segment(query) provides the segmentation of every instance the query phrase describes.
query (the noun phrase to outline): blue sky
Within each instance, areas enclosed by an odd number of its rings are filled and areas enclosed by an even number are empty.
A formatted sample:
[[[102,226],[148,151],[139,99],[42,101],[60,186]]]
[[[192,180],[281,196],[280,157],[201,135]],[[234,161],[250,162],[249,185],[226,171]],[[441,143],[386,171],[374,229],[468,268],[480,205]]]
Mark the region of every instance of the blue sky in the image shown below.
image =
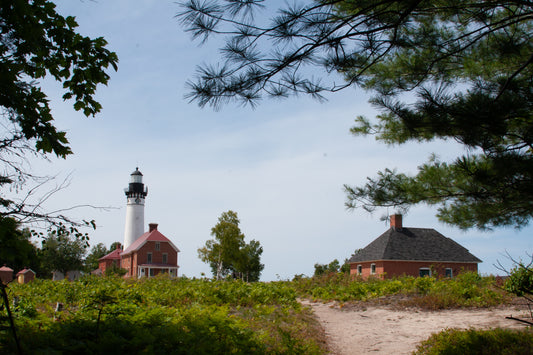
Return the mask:
[[[186,80],[194,76],[196,64],[217,61],[217,47],[215,42],[199,47],[181,28],[175,16],[180,7],[173,1],[154,0],[132,1],[121,0],[81,1],[56,1],[60,14],[76,16],[82,35],[103,36],[119,57],[119,71],[111,73],[110,85],[98,89],[97,98],[103,105],[103,111],[94,118],[86,118],[73,110],[71,102],[62,102],[59,84],[43,82],[50,97],[57,126],[67,132],[74,154],[65,160],[37,161],[32,164],[38,172],[58,176],[58,181],[70,175],[70,185],[47,201],[46,208],[53,209],[83,204],[112,207],[106,210],[84,209],[72,211],[70,216],[96,220],[98,228],[90,233],[91,244],[123,241],[126,199],[123,192],[129,180],[129,174],[138,166],[149,189],[145,211],[145,223],[158,223],[160,231],[172,240],[181,250],[179,257],[180,273],[189,276],[210,275],[209,267],[198,259],[197,250],[211,237],[210,232],[221,213],[230,209],[238,213],[246,240],[257,239],[265,249],[261,261],[266,265],[261,280],[291,279],[296,274],[312,275],[315,263],[328,263],[334,259],[345,260],[355,249],[364,247],[389,227],[379,219],[386,210],[370,214],[362,210],[346,211],[343,184],[360,185],[379,170],[390,168],[412,172],[434,152],[446,161],[461,153],[461,147],[449,142],[439,142],[391,147],[375,142],[372,137],[354,137],[348,132],[357,115],[373,116],[376,112],[368,105],[366,93],[352,88],[329,96],[323,104],[306,97],[294,97],[284,101],[265,100],[254,110],[229,104],[216,112],[209,108],[201,109],[184,99]],[[486,232],[474,230],[464,232],[441,223],[435,218],[433,209],[421,206],[412,209],[404,218],[404,226],[433,228],[460,243],[483,261],[479,270],[485,274],[499,274],[493,265],[498,259],[505,265],[510,264],[503,255],[506,251],[518,259],[532,251],[531,226],[518,231],[509,228]],[[284,4],[280,0],[268,4]]]

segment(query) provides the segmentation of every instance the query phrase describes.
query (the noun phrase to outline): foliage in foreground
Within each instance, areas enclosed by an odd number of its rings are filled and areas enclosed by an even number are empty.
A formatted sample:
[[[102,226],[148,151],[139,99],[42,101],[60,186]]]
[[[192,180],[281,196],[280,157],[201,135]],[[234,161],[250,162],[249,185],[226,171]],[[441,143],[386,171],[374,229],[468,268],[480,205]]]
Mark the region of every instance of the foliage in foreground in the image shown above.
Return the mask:
[[[505,283],[505,288],[508,292],[530,299],[533,294],[533,270],[531,267],[531,263],[527,265],[522,263],[518,263],[511,271],[508,278]]]
[[[477,354],[494,354],[511,355],[531,354],[533,350],[533,333],[528,329],[520,331],[501,329],[500,328],[488,330],[465,330],[449,329],[433,335],[428,339],[420,344],[415,353],[419,355],[454,355]]]
[[[330,273],[320,277],[300,278],[292,281],[300,296],[323,301],[338,301],[342,303],[353,301],[364,301],[385,298],[389,296],[408,296],[402,301],[403,305],[419,307],[425,309],[441,309],[461,307],[487,307],[494,306],[506,301],[509,297],[500,287],[497,280],[493,277],[482,277],[475,273],[463,273],[452,279],[446,278],[424,277],[406,277],[390,279],[370,279],[365,281],[350,275],[339,273]]]
[[[324,352],[323,341],[309,310],[301,307],[296,300],[296,294],[290,286],[282,283],[265,283],[223,282],[200,280],[158,278],[139,280],[128,280],[112,277],[89,277],[75,282],[39,280],[26,285],[10,284],[11,297],[18,296],[18,304],[14,310],[18,329],[24,329],[19,335],[23,350],[27,353],[52,353],[61,352],[81,354],[106,353],[112,349],[114,353],[135,353],[168,354],[197,353],[318,354]],[[16,350],[8,332],[0,331],[0,353],[11,353]],[[62,311],[56,311],[57,302],[64,304]]]

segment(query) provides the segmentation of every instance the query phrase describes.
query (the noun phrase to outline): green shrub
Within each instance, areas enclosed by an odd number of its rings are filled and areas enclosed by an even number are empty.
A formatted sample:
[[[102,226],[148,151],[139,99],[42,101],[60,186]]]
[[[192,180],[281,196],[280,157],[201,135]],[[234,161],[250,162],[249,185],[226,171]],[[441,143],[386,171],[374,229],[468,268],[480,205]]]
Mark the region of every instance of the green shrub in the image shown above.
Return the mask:
[[[509,276],[505,282],[504,286],[507,291],[519,296],[529,295],[533,294],[533,268],[520,264],[511,270],[511,272]]]
[[[381,279],[375,278],[364,280],[350,275],[340,274],[331,274],[308,278],[299,278],[289,282],[298,293],[300,297],[309,298],[326,302],[331,301],[348,302],[369,300],[397,295],[410,296],[404,302],[406,306],[416,306],[426,309],[440,309],[462,307],[488,307],[501,304],[510,297],[496,285],[495,277],[482,277],[476,273],[465,272],[454,278],[414,277],[409,276],[389,279]]]
[[[533,333],[529,330],[516,331],[497,328],[490,330],[463,330],[449,329],[433,335],[428,339],[420,344],[414,354],[423,355],[457,355],[480,354],[524,355],[533,353]]]
[[[78,354],[115,353],[180,354],[184,353],[205,354],[231,353],[236,354],[261,353],[290,354],[324,354],[325,346],[321,337],[322,329],[316,327],[308,309],[299,305],[294,288],[284,282],[262,283],[247,283],[240,281],[216,281],[189,279],[172,279],[163,276],[149,279],[129,280],[118,277],[99,277],[89,276],[73,282],[40,280],[24,285],[10,284],[10,295],[19,297],[19,304],[15,314],[22,346],[25,353],[74,353]],[[15,353],[15,345],[8,332],[0,330],[0,354]],[[63,304],[63,311],[55,312],[55,306],[59,302]]]

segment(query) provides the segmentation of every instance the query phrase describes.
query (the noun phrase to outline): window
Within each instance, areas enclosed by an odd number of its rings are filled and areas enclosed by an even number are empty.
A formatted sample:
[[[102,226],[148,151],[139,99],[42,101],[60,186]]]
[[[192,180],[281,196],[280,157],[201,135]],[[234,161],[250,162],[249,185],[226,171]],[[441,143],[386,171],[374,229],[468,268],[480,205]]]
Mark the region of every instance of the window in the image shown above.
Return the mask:
[[[358,265],[357,268],[357,274],[360,275],[362,274],[362,265]]]
[[[160,242],[155,242],[155,249],[156,251],[160,251]]]
[[[372,275],[376,273],[376,266],[373,262],[371,265],[371,273]]]
[[[153,269],[149,269],[149,276],[151,277],[155,276],[155,270]]]
[[[162,256],[162,262],[163,264],[167,264],[168,260],[168,255],[167,253],[163,253]]]
[[[453,269],[451,268],[446,268],[445,271],[445,277],[452,278],[453,276]]]
[[[152,254],[153,253],[149,252],[147,254],[147,263],[150,264],[152,263]]]
[[[428,268],[420,268],[419,271],[419,276],[422,277],[427,276],[431,276],[431,270]]]

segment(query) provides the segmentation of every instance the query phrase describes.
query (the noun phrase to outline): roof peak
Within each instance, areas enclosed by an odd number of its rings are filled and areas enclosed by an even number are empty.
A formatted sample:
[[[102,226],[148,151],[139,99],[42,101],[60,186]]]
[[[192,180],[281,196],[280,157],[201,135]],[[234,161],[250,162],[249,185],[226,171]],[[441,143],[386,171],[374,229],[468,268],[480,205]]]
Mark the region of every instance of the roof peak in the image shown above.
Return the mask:
[[[138,167],[137,166],[135,171],[130,174],[133,175],[138,175],[142,176],[144,175],[140,172]]]

